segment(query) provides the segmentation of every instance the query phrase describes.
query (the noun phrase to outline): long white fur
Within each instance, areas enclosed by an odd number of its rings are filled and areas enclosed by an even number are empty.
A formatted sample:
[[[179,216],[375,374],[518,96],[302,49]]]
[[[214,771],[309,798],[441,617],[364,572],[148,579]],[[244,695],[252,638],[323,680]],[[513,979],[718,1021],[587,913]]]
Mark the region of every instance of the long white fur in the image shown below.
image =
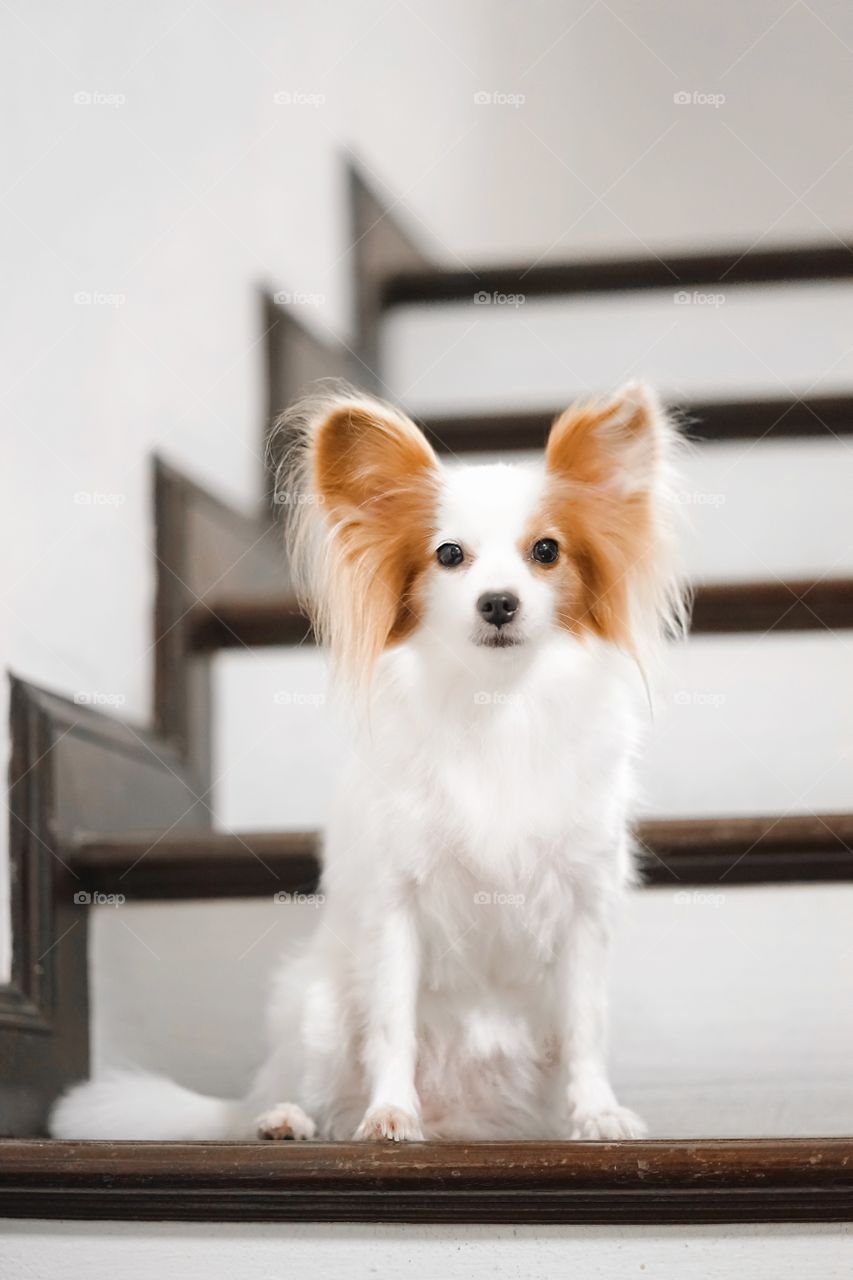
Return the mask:
[[[371,682],[369,705],[351,764],[331,810],[325,838],[322,918],[308,951],[278,975],[269,1013],[269,1055],[243,1101],[204,1099],[160,1078],[126,1074],[78,1086],[61,1100],[52,1116],[52,1132],[59,1137],[219,1138],[310,1135],[314,1126],[325,1138],[627,1138],[643,1134],[643,1124],[612,1094],[606,1063],[606,956],[611,917],[633,869],[628,829],[633,803],[633,764],[645,710],[635,664],[600,640],[576,638],[556,625],[551,585],[525,562],[517,545],[541,499],[545,480],[542,465],[445,466],[433,543],[458,540],[475,554],[466,572],[436,570],[429,575],[421,624],[410,638],[382,653]],[[334,533],[312,488],[311,441],[331,407],[328,399],[299,414],[297,464],[284,481],[293,488],[291,533],[302,581],[334,642],[348,633],[337,613],[351,604],[336,572]],[[632,388],[654,416],[654,449],[625,458],[624,484],[650,486],[661,534],[654,561],[638,579],[639,614],[648,635],[659,635],[681,615],[667,489],[675,436],[654,400]],[[522,645],[497,650],[479,645],[474,602],[483,590],[514,590],[520,596]],[[294,1103],[305,1124],[277,1126],[283,1103]],[[375,402],[371,406],[395,431],[401,418]]]

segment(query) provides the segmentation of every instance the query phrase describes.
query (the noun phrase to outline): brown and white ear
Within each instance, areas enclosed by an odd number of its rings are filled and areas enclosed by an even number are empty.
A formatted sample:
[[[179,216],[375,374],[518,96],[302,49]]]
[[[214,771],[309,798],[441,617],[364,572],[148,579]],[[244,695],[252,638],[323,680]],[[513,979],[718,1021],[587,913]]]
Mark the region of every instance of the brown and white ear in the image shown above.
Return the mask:
[[[365,683],[377,656],[388,643],[401,638],[416,624],[415,583],[428,555],[438,483],[438,462],[425,436],[407,416],[380,400],[344,390],[306,400],[285,415],[280,428],[288,438],[278,487],[287,517],[286,536],[296,589],[313,622],[318,638],[328,643],[338,664],[358,683]]]
[[[634,382],[605,400],[572,406],[554,422],[546,447],[546,466],[552,506],[580,580],[583,598],[574,625],[578,631],[589,631],[636,654],[653,649],[660,638],[684,630],[685,608],[678,564],[675,508],[672,496],[673,457],[679,440],[655,394],[643,384]]]
[[[636,381],[627,384],[606,400],[569,407],[553,424],[547,444],[546,459],[548,471],[582,483],[613,490],[626,496],[646,491],[653,486],[660,471],[666,464],[669,443],[673,433],[657,396],[646,384]]]
[[[408,417],[387,404],[368,396],[332,402],[315,424],[311,446],[313,457],[313,480],[317,493],[333,518],[349,517],[368,519],[381,516],[383,508],[391,506],[421,480],[434,473],[437,465],[434,453],[424,435]]]

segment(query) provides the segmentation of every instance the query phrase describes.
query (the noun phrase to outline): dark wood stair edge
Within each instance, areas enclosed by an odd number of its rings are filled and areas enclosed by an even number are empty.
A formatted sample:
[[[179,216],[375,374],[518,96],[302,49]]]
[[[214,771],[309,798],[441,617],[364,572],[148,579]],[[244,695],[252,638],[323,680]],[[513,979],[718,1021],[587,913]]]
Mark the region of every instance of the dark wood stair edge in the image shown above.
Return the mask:
[[[802,1138],[798,1139],[655,1141],[628,1143],[422,1143],[408,1144],[272,1143],[0,1142],[0,1216],[36,1219],[200,1221],[348,1221],[494,1223],[650,1223],[810,1221],[843,1222],[853,1219],[853,1138]]]
[[[694,635],[778,631],[782,632],[845,629],[853,627],[853,578],[750,582],[701,585],[695,589],[691,630]],[[230,648],[300,644],[312,641],[311,629],[293,597],[258,595],[213,598],[191,609],[187,622],[190,645],[199,652]]]
[[[424,303],[468,302],[474,306],[477,295],[521,295],[525,298],[630,291],[739,287],[744,285],[781,284],[845,280],[853,277],[853,245],[836,243],[827,245],[792,245],[769,249],[727,249],[641,257],[590,259],[571,262],[544,262],[531,266],[519,263],[473,265],[469,270],[433,268],[397,272],[386,279],[381,295],[383,308]]]
[[[266,897],[286,901],[315,893],[319,875],[319,836],[313,831],[228,833],[189,832],[159,836],[157,832],[80,837],[64,854],[80,878],[80,888],[90,894],[122,894],[130,900]],[[651,887],[730,886],[773,883],[842,882],[853,880],[853,814],[836,814],[649,821],[639,824],[636,832],[644,885]]]
[[[164,828],[205,828],[210,813],[198,793],[196,779],[174,745],[148,731],[18,679],[12,679],[10,798],[10,859],[12,890],[13,958],[11,982],[0,987],[0,1133],[25,1136],[43,1131],[47,1108],[65,1084],[86,1074],[88,1067],[87,915],[75,896],[83,889],[82,878],[63,856],[75,833],[98,825],[120,835],[156,818]]]
[[[673,412],[684,424],[684,433],[689,439],[702,443],[755,439],[833,438],[853,434],[853,396],[838,394],[803,397],[702,401],[672,405]],[[429,416],[420,423],[438,451],[455,453],[535,449],[544,445],[549,428],[563,406],[550,410],[527,410],[483,411],[469,414]]]

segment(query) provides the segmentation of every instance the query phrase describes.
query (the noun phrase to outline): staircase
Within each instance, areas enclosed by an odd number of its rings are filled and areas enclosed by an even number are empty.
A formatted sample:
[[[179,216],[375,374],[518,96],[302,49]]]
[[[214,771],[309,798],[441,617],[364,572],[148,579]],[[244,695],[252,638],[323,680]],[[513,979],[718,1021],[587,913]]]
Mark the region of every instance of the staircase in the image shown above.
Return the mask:
[[[151,729],[127,724],[20,681],[14,682],[11,788],[14,933],[13,982],[0,999],[0,1123],[0,1213],[9,1217],[154,1220],[621,1223],[849,1221],[853,1215],[853,1136],[640,1142],[629,1144],[426,1144],[401,1148],[352,1144],[54,1143],[42,1137],[47,1107],[65,1083],[85,1075],[88,1066],[87,923],[94,895],[121,894],[130,882],[139,900],[231,899],[310,890],[318,877],[314,831],[224,832],[213,828],[210,760],[212,660],[222,650],[311,643],[310,631],[290,593],[268,505],[257,516],[237,513],[157,459],[152,470],[157,537],[157,591],[154,626],[155,702]],[[267,296],[260,300],[267,345],[270,413],[282,408],[318,376],[343,376],[377,389],[381,324],[393,309],[468,302],[477,291],[540,297],[592,296],[718,286],[734,289],[853,278],[853,252],[845,246],[710,253],[658,258],[446,271],[431,264],[354,172],[350,175],[356,326],[351,345],[320,338]],[[645,893],[658,886],[765,885],[853,881],[853,812],[646,820],[636,832],[646,856]],[[693,635],[853,629],[853,580],[844,577],[701,584],[695,596]],[[698,401],[685,408],[696,442],[837,436],[853,433],[853,396]],[[438,448],[456,453],[527,448],[542,444],[552,414],[538,409],[428,415],[423,423]]]

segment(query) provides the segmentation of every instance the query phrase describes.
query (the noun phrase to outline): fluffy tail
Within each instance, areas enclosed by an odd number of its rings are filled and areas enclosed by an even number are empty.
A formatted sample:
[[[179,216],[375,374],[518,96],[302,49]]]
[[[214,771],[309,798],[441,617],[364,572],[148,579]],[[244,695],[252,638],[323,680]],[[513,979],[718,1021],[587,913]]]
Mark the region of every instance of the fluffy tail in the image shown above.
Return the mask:
[[[137,1072],[114,1072],[97,1080],[76,1085],[58,1099],[50,1115],[49,1128],[52,1137],[63,1139],[115,1139],[179,1141],[236,1139],[254,1136],[252,1125],[247,1123],[244,1103],[214,1098],[193,1092],[162,1076]]]

